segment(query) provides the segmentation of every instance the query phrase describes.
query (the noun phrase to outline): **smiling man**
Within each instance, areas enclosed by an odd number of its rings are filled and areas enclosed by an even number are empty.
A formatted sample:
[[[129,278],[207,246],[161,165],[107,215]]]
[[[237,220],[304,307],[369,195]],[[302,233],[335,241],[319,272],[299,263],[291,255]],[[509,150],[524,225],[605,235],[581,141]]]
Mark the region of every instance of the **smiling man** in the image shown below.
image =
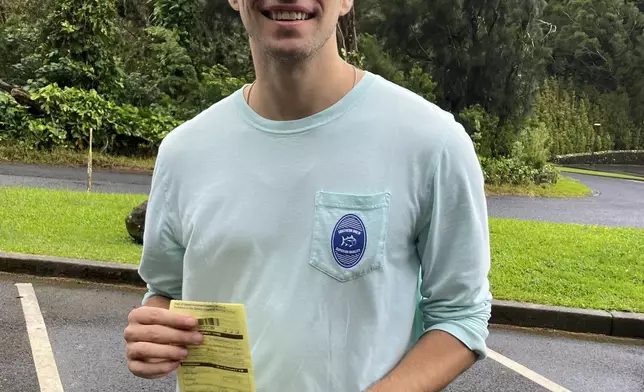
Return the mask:
[[[167,311],[171,299],[245,304],[257,387],[262,392],[319,392],[342,391],[438,392],[485,354],[491,304],[488,277],[490,262],[487,214],[482,173],[471,141],[454,117],[409,91],[346,63],[338,54],[335,32],[338,19],[352,8],[352,0],[228,0],[240,14],[249,35],[257,79],[170,133],[160,147],[149,201],[140,274],[149,286],[141,307],[131,311],[125,334],[129,369],[138,377],[160,378],[175,370],[186,355],[185,345],[199,343],[203,337],[194,331],[197,322]]]

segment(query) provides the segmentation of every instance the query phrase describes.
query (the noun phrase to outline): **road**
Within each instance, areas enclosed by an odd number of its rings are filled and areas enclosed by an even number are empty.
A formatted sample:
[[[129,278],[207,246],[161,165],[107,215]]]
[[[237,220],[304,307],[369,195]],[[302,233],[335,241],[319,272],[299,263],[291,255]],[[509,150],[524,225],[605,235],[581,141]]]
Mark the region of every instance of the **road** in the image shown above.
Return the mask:
[[[488,197],[489,215],[495,217],[509,218],[566,223],[592,224],[607,226],[644,228],[644,182],[574,174],[565,174],[570,177],[579,180],[594,191],[595,196],[581,199],[562,199],[540,198],[510,197]]]
[[[32,284],[42,315],[64,392],[133,391],[174,392],[174,375],[166,379],[152,381],[136,378],[129,373],[124,358],[124,344],[122,336],[128,312],[140,302],[142,291],[137,288],[32,277],[0,273],[0,300],[3,305],[0,320],[0,392],[33,392],[40,391],[24,314],[16,283]],[[488,343],[493,352],[517,362],[553,383],[574,391],[605,391],[644,392],[644,341],[621,340],[492,326]],[[491,358],[480,362],[456,380],[446,391],[451,392],[483,391],[490,392],[536,392],[554,390],[542,386]],[[43,349],[41,345],[36,355],[42,355]]]
[[[580,180],[595,191],[595,196],[582,199],[553,199],[514,197],[488,197],[489,214],[493,217],[510,218],[567,223],[591,224],[611,226],[644,228],[644,182],[640,182],[575,174],[566,175]],[[87,173],[84,169],[43,167],[30,165],[0,164],[0,186],[23,186],[62,189],[85,190]],[[104,172],[94,172],[93,190],[98,192],[133,193],[145,194],[149,193],[151,176],[146,174],[127,174]]]
[[[0,186],[21,186],[54,189],[61,189],[85,191],[87,184],[87,170],[80,168],[65,168],[18,164],[5,164],[0,164]],[[147,174],[121,173],[94,170],[92,174],[92,188],[94,192],[148,194],[150,189],[151,176]]]

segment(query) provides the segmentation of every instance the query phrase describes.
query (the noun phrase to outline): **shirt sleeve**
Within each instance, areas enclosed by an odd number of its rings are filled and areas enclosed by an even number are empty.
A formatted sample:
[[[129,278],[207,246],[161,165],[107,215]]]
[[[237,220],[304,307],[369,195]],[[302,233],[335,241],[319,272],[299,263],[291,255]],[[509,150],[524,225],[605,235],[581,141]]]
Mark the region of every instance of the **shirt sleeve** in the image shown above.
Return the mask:
[[[434,173],[430,184],[428,218],[420,232],[417,244],[421,262],[421,273],[419,310],[423,320],[423,333],[433,330],[441,330],[453,335],[482,359],[487,357],[488,322],[491,315],[492,296],[489,290],[490,253],[488,219],[483,174],[471,140],[459,123],[450,130],[433,168]]]
[[[179,242],[178,217],[168,196],[168,180],[169,172],[165,169],[168,165],[168,158],[164,148],[167,138],[161,145],[154,170],[149,198],[146,213],[143,240],[143,249],[139,272],[142,279],[146,282],[148,290],[143,299],[143,304],[150,298],[154,296],[161,296],[171,299],[181,299],[182,294],[183,260],[185,249]]]

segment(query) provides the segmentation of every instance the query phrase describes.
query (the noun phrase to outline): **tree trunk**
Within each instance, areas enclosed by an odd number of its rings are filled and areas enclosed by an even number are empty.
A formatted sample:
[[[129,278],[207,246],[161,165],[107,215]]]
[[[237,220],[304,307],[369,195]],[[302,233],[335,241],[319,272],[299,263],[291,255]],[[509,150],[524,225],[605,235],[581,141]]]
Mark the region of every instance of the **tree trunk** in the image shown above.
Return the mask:
[[[7,93],[11,94],[11,92],[13,88],[13,86],[0,79],[0,90],[6,91]]]
[[[45,114],[44,113],[41,107],[37,102],[33,100],[28,92],[18,86],[14,86],[0,79],[0,89],[8,93],[15,101],[21,105],[28,107],[31,114],[37,115]]]
[[[5,24],[7,23],[8,15],[7,7],[6,6],[4,0],[0,0],[0,24],[4,25]]]
[[[338,46],[340,50],[344,49],[347,53],[352,52],[358,52],[358,40],[356,28],[356,21],[355,8],[352,8],[350,12],[346,15],[340,18],[338,25]]]

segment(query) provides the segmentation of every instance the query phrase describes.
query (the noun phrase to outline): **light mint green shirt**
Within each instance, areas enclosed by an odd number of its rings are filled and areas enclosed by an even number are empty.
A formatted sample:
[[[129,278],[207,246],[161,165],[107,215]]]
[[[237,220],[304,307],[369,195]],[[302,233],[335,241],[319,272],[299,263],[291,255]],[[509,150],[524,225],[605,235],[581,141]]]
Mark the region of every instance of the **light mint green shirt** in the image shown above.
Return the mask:
[[[245,103],[241,89],[168,134],[160,148],[149,200],[140,273],[150,289],[144,300],[155,294],[177,299],[245,304],[257,389],[262,392],[296,392],[363,391],[394,368],[422,332],[433,330],[447,331],[484,359],[491,305],[488,277],[490,258],[487,212],[482,173],[470,138],[452,116],[416,95],[369,72],[340,102],[320,113],[297,121],[275,122],[260,117]]]

